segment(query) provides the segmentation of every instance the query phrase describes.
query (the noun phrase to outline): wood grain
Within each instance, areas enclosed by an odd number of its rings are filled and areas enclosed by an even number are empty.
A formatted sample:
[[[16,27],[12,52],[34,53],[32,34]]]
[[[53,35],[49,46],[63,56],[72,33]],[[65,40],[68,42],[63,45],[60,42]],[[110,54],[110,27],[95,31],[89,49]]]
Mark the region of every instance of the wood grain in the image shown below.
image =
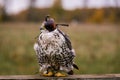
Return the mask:
[[[110,80],[120,80],[120,74],[90,74],[88,75],[73,75],[65,77],[45,77],[38,75],[2,75],[1,74],[0,79],[81,79],[85,80],[83,79],[88,80],[86,79],[91,80],[96,79],[94,80],[98,79],[102,80],[100,79],[105,80],[105,79]]]

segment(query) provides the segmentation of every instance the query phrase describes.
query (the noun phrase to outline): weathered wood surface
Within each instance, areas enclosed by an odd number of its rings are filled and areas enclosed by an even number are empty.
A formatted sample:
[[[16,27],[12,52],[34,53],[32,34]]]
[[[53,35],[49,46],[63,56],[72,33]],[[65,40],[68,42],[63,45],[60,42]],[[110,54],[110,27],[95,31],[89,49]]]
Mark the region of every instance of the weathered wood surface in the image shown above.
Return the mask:
[[[58,79],[66,79],[64,80],[69,79],[73,79],[77,80],[75,79],[80,80],[120,80],[120,74],[102,74],[100,75],[96,74],[93,74],[89,75],[73,75],[65,77],[44,77],[37,75],[2,75],[1,74],[0,79],[42,79],[40,80],[47,79],[53,79],[51,80]]]

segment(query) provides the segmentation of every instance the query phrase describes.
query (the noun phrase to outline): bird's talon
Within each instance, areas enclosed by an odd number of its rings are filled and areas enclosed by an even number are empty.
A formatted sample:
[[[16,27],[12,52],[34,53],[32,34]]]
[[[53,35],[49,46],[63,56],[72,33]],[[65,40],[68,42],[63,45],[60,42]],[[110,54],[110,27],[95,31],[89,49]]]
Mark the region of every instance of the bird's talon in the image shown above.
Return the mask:
[[[60,72],[58,72],[54,75],[57,77],[63,77],[67,76],[67,75]]]
[[[53,72],[49,72],[44,74],[43,75],[43,76],[48,77],[49,77],[53,76]]]

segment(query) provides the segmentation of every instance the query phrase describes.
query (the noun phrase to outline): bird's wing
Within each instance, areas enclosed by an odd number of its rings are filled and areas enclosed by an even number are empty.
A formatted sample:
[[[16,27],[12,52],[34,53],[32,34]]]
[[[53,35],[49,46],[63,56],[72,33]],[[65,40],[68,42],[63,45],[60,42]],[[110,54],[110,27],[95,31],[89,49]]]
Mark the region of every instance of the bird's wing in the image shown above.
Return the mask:
[[[67,44],[68,47],[71,51],[72,49],[72,47],[71,42],[68,36],[62,32],[62,31],[58,29],[59,33],[63,35]]]

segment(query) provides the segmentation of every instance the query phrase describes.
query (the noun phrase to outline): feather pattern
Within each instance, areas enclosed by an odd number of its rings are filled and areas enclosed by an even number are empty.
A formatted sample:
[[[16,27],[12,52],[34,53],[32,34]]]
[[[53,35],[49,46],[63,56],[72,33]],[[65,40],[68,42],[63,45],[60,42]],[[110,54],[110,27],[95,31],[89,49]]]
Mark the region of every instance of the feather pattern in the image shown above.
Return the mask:
[[[68,72],[72,70],[73,70],[74,65],[73,60],[75,56],[75,54],[68,45],[68,43],[70,44],[70,43],[69,41],[67,44],[65,37],[60,32],[58,29],[53,30],[55,31],[49,32],[46,30],[45,30],[39,35],[38,42],[34,44],[34,49],[36,52],[36,53],[40,67],[40,72],[46,72],[48,67],[54,67],[59,70],[63,70],[67,72]]]

